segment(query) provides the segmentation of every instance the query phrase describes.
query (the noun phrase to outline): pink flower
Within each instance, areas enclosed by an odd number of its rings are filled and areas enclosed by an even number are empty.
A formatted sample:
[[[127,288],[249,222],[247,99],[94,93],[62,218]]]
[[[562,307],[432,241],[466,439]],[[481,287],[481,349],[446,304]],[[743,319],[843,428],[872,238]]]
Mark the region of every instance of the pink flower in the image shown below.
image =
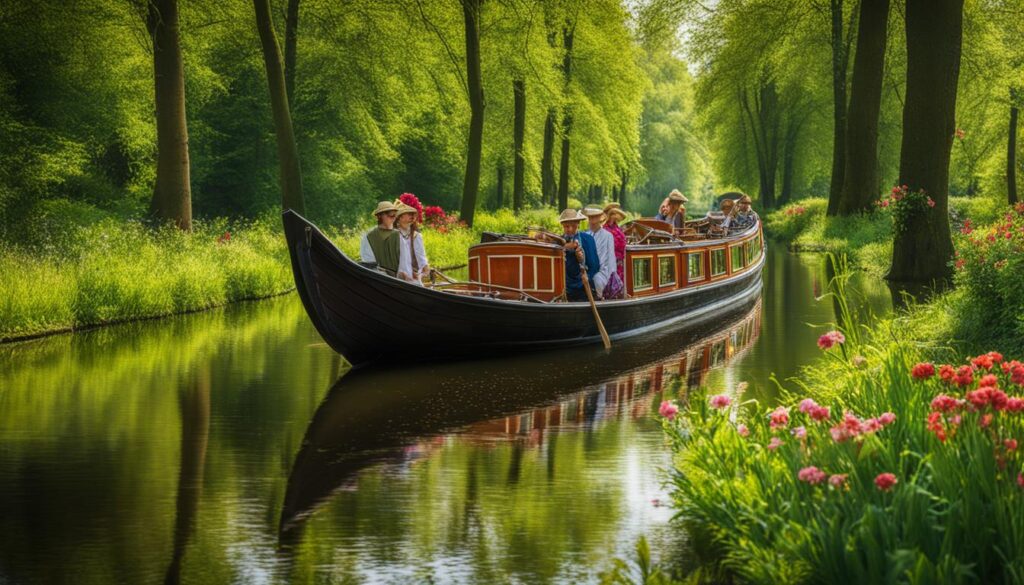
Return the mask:
[[[820,336],[817,343],[822,350],[827,350],[836,345],[845,343],[845,336],[839,331],[830,331]]]
[[[772,437],[767,446],[769,450],[773,451],[780,447],[783,443],[782,440],[777,437]]]
[[[1019,473],[1017,477],[1017,483],[1020,488],[1024,489],[1024,473]]]
[[[829,484],[834,487],[838,488],[842,487],[845,483],[847,479],[848,474],[832,474],[828,479]]]
[[[802,440],[806,438],[807,432],[805,426],[799,426],[792,429],[791,433],[797,438]]]
[[[670,420],[674,420],[674,419],[678,413],[679,409],[677,405],[673,402],[667,400],[662,402],[659,408],[659,414],[664,417]]]
[[[714,396],[710,398],[710,404],[713,408],[721,410],[727,408],[732,402],[731,398],[723,394],[719,394]]]
[[[922,362],[914,365],[911,371],[912,377],[919,380],[922,380],[930,378],[934,376],[936,371],[934,365],[930,363],[926,363]]]
[[[960,401],[950,395],[940,394],[933,399],[931,403],[931,410],[937,412],[950,412],[956,409],[960,406]]]
[[[979,381],[979,386],[984,387],[994,387],[998,385],[998,381],[997,377],[993,374],[985,374]]]
[[[888,426],[888,425],[893,423],[896,419],[896,415],[891,412],[886,412],[878,417],[878,421],[884,426]]]
[[[884,492],[890,491],[898,482],[897,478],[894,474],[886,472],[880,474],[875,478],[874,482],[878,489]]]
[[[814,399],[810,398],[806,398],[799,403],[799,411],[803,413],[808,414],[814,409],[818,407],[818,405]]]
[[[814,485],[824,482],[828,476],[825,472],[814,466],[811,466],[800,469],[798,473],[798,480]]]
[[[810,411],[809,415],[814,421],[819,422],[827,421],[830,417],[830,411],[829,407],[819,406]]]
[[[1012,438],[1008,438],[1003,441],[1004,447],[1009,451],[1013,451],[1018,448],[1018,444],[1017,440]]]
[[[1021,412],[1024,408],[1024,399],[1017,397],[1011,397],[1007,399],[1006,410],[1009,412]]]
[[[739,424],[736,428],[738,434],[742,437],[748,437],[750,433],[748,427],[744,424]]]
[[[789,422],[789,412],[787,407],[778,406],[770,415],[770,426],[773,431],[788,426]]]

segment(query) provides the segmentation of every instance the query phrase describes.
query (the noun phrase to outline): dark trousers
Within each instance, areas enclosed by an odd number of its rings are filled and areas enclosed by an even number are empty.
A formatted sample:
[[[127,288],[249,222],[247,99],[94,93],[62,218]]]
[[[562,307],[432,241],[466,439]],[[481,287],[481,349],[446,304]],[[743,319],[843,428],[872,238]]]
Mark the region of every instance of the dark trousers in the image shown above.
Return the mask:
[[[567,300],[571,302],[586,302],[589,300],[583,287],[579,288],[572,288],[566,289]],[[592,283],[591,285],[591,289],[594,294],[596,301],[596,291],[595,293]]]

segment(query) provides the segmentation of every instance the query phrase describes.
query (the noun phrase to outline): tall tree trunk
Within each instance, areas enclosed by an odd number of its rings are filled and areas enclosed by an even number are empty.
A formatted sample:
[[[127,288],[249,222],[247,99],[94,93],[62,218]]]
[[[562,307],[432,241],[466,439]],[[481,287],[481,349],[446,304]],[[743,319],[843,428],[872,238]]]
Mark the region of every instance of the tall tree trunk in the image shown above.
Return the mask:
[[[619,197],[618,201],[622,209],[626,209],[626,201],[628,178],[628,172],[624,169],[621,174],[621,184],[619,192]]]
[[[273,115],[280,171],[280,180],[283,208],[305,213],[301,174],[298,153],[291,118],[280,51],[274,30],[270,9],[269,0],[253,0],[256,22],[261,42]]]
[[[955,129],[956,100],[962,42],[963,0],[906,0],[907,71],[900,167],[900,184],[905,184],[913,191],[922,189],[936,202],[934,207],[921,209],[914,218],[915,224],[897,232],[894,243],[892,265],[887,276],[891,281],[920,283],[947,279],[951,272],[948,263],[954,253],[948,218],[948,178],[950,155]]]
[[[504,207],[504,168],[500,162],[499,162],[497,166],[496,198],[498,209]]]
[[[190,183],[190,169],[183,66],[179,35],[178,0],[151,0],[148,5],[147,25],[153,46],[157,140],[157,164],[155,185],[150,207],[151,213],[161,220],[174,222],[177,227],[183,230],[191,230],[192,215]]]
[[[844,179],[846,151],[847,114],[846,81],[849,58],[843,23],[843,0],[830,0],[832,81],[833,97],[833,152],[828,207],[827,211],[828,215],[834,215],[838,211],[840,195]]]
[[[522,209],[525,189],[524,181],[525,165],[524,139],[525,135],[526,102],[524,80],[518,79],[513,81],[514,103],[514,145],[513,210],[517,213]]]
[[[1014,206],[1018,200],[1016,180],[1016,161],[1017,139],[1018,111],[1018,107],[1017,103],[1014,99],[1014,93],[1011,89],[1011,101],[1008,140],[1007,153],[1007,164],[1006,168],[1008,203]]]
[[[889,0],[861,0],[859,26],[850,95],[847,135],[846,164],[839,205],[836,211],[840,215],[848,215],[871,210],[879,194],[878,143],[878,125],[881,102],[889,7]]]
[[[295,80],[295,73],[297,57],[297,36],[300,0],[288,0],[286,16],[284,64],[286,91],[290,106],[295,104],[294,90]]]
[[[543,150],[541,166],[542,192],[542,199],[545,204],[554,205],[556,201],[556,192],[557,188],[556,184],[554,168],[554,154],[553,152],[555,137],[556,111],[551,107],[548,111],[545,123],[543,139]]]
[[[570,138],[573,122],[572,104],[568,104],[563,115],[562,126],[562,138],[558,193],[558,209],[566,209],[568,205],[569,177],[570,149]],[[567,92],[571,81],[572,65],[572,53],[574,33],[574,27],[567,23],[563,29],[563,46],[564,50],[563,65],[564,84]]]
[[[778,110],[778,97],[774,81],[767,77],[761,81],[755,95],[753,108],[749,102],[746,91],[741,91],[741,101],[752,129],[758,165],[759,179],[759,196],[761,205],[768,209],[775,207],[775,189],[778,166],[779,119]]]
[[[782,206],[789,202],[793,197],[793,186],[795,178],[795,155],[803,119],[791,116],[787,121],[783,148],[784,148],[781,191],[776,205]]]
[[[481,75],[479,32],[479,24],[481,0],[462,0],[464,20],[468,90],[471,113],[467,154],[467,159],[461,206],[460,217],[468,226],[472,227],[479,185],[484,119],[484,98]]]

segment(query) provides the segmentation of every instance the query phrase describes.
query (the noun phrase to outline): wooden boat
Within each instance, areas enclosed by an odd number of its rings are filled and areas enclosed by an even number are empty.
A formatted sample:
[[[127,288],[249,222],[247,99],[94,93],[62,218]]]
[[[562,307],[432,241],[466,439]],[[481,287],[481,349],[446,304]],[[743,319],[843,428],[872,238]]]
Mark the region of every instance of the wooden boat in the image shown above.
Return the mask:
[[[355,366],[400,355],[402,360],[475,356],[554,348],[602,341],[588,302],[564,302],[564,259],[561,247],[540,237],[493,234],[469,249],[470,282],[425,287],[402,281],[347,258],[317,227],[290,209],[284,213],[285,232],[297,289],[308,314],[324,340]],[[640,335],[704,315],[721,312],[760,290],[764,243],[760,223],[740,232],[717,238],[695,222],[678,235],[659,228],[654,219],[624,225],[630,239],[625,258],[626,299],[601,301],[597,304],[604,324],[612,340]]]
[[[310,421],[290,471],[279,520],[280,544],[293,546],[301,542],[306,521],[339,492],[355,488],[361,471],[376,465],[408,461],[410,447],[457,429],[462,440],[474,441],[493,434],[492,427],[523,432],[523,413],[528,413],[528,427],[582,424],[595,413],[566,408],[566,404],[588,402],[591,394],[612,385],[623,400],[632,401],[648,417],[651,403],[640,398],[661,391],[677,378],[685,389],[701,386],[709,372],[741,357],[757,340],[761,327],[761,305],[758,296],[731,305],[722,313],[694,318],[671,328],[617,343],[607,355],[599,345],[568,348],[540,356],[527,354],[469,362],[435,362],[396,368],[377,365],[350,372],[336,380]]]

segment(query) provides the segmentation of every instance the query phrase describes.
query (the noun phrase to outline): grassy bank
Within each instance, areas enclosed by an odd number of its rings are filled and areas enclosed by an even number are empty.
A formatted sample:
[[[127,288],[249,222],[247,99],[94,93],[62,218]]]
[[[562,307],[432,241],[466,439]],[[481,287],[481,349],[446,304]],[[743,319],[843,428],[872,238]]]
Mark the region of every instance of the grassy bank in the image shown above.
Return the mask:
[[[154,229],[137,221],[121,218],[82,204],[49,201],[32,215],[33,221],[0,240],[0,341],[22,338],[98,325],[197,311],[237,301],[264,298],[291,290],[294,284],[278,217],[240,222],[221,219],[197,221],[191,234],[168,228]],[[480,212],[473,230],[456,227],[446,230],[424,229],[425,246],[433,266],[465,265],[468,247],[479,240],[481,231],[519,232],[526,225],[557,226],[557,215],[551,211],[530,211],[517,216],[506,210],[495,213]],[[357,257],[361,232],[369,227],[368,223],[347,228],[324,226],[325,232],[350,256]],[[464,276],[465,269],[452,271],[452,276]]]
[[[827,252],[847,256],[854,265],[880,277],[888,269],[892,252],[892,228],[890,214],[879,212],[848,217],[830,217],[826,215],[827,199],[814,197],[800,200],[765,215],[765,229],[771,237],[786,244],[793,252]],[[1004,207],[992,198],[970,198],[954,197],[949,200],[957,229],[964,220],[970,219],[975,225],[991,223],[996,220]]]

